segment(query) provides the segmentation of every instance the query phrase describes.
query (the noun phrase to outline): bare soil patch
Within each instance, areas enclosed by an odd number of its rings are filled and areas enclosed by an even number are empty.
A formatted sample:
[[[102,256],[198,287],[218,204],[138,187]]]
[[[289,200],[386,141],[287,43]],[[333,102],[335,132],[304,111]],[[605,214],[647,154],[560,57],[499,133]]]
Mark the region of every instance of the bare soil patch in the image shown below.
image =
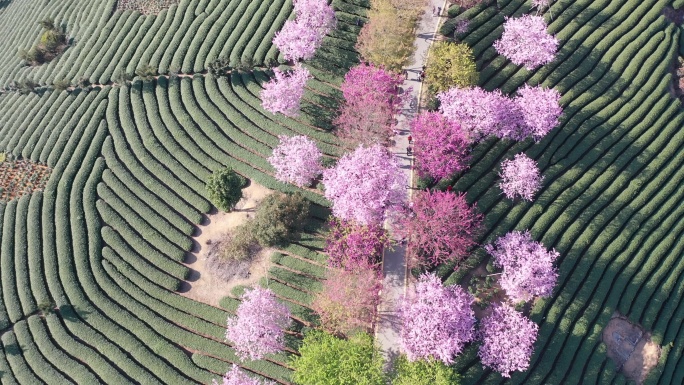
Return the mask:
[[[51,169],[47,166],[22,159],[12,159],[8,158],[0,163],[0,201],[6,202],[24,195],[43,189],[51,173]]]
[[[607,346],[607,354],[615,363],[618,369],[622,371],[625,376],[634,381],[638,385],[643,383],[650,370],[654,368],[657,364],[660,356],[661,348],[651,340],[651,335],[639,325],[631,322],[625,317],[616,312],[611,319],[603,331],[602,336],[602,340]]]
[[[243,198],[232,213],[220,212],[209,214],[207,224],[199,226],[199,233],[194,239],[198,245],[185,265],[193,269],[191,275],[181,288],[180,293],[185,296],[210,305],[219,306],[219,301],[224,297],[230,294],[232,288],[239,285],[250,285],[256,283],[261,278],[265,276],[270,266],[269,256],[273,250],[269,249],[262,249],[255,258],[248,262],[244,263],[239,262],[235,263],[236,274],[228,281],[221,280],[206,269],[207,256],[218,251],[215,246],[221,242],[231,230],[242,224],[249,218],[253,216],[257,203],[272,192],[272,191],[252,181],[249,187],[243,189]]]
[[[674,9],[674,8],[670,6],[666,6],[663,10],[663,14],[668,20],[677,25],[682,25],[684,22],[684,8]]]
[[[157,14],[173,5],[178,3],[178,0],[118,0],[116,6],[116,10],[130,10],[137,11],[145,15]]]

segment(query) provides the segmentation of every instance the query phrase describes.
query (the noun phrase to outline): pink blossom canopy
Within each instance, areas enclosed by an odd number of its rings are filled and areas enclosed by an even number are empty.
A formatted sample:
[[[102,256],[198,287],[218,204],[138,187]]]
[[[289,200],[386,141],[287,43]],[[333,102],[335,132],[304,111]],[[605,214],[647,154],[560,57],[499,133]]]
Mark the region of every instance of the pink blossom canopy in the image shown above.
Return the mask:
[[[327,238],[325,251],[329,256],[329,264],[334,267],[351,270],[378,269],[383,248],[389,244],[389,238],[386,231],[379,224],[361,225],[352,221],[348,221],[332,218],[330,221],[330,233]]]
[[[275,385],[275,383],[271,381],[266,380],[262,381],[259,379],[251,377],[241,370],[237,365],[233,364],[231,370],[225,374],[220,384],[215,380],[211,381],[213,385]]]
[[[533,201],[534,196],[541,187],[541,183],[543,179],[537,166],[537,162],[527,156],[523,153],[515,155],[513,159],[507,159],[502,162],[500,175],[501,179],[500,186],[505,196],[510,199],[514,199],[518,196],[527,201]]]
[[[507,19],[504,25],[504,31],[501,39],[494,42],[493,45],[498,53],[508,58],[513,63],[517,65],[523,65],[529,70],[533,70],[539,66],[544,65],[553,61],[559,44],[558,39],[548,33],[545,21],[542,16],[536,16],[524,15],[518,18]]]
[[[467,133],[471,141],[476,141],[491,135],[504,139],[523,140],[532,136],[537,142],[559,124],[559,118],[563,111],[559,103],[560,99],[560,94],[557,90],[525,85],[518,92],[518,97],[512,99],[504,95],[498,89],[490,92],[477,87],[473,88],[454,88],[436,95],[441,102],[440,110],[447,119],[460,124]]]
[[[393,130],[395,126],[395,115],[400,112],[402,101],[398,91],[404,79],[399,75],[371,65],[361,64],[351,68],[346,75],[341,87],[345,101],[341,107],[339,116],[335,119],[334,123],[339,129],[339,134],[344,138],[354,143],[362,143],[367,145],[379,143],[386,143],[393,134]]]
[[[273,42],[279,49],[286,60],[297,61],[301,59],[306,60],[311,59],[314,55],[316,50],[322,43],[325,36],[335,27],[336,23],[334,9],[324,0],[293,0],[295,19],[286,21],[282,29],[274,35]]]
[[[323,182],[325,186],[325,197],[333,202],[333,214],[337,217],[344,220],[353,220],[364,225],[379,223],[384,219],[387,210],[402,204],[406,199],[405,187],[407,182],[406,174],[397,165],[392,155],[383,147],[379,145],[368,147],[359,147],[352,153],[345,154],[333,169],[328,169],[323,172]]]
[[[553,264],[560,254],[554,250],[546,250],[541,243],[533,241],[529,232],[512,231],[499,238],[492,244],[485,246],[485,250],[494,257],[493,264],[503,269],[499,282],[501,286],[513,302],[529,301],[535,297],[547,297],[551,295],[556,284],[558,273]]]
[[[468,205],[464,194],[457,194],[445,191],[435,191],[425,190],[414,194],[409,212],[397,218],[393,232],[399,235],[405,235],[409,237],[409,254],[412,259],[411,262],[426,266],[435,266],[440,264],[459,260],[465,256],[468,249],[475,244],[475,238],[480,228],[482,217],[477,211],[476,207]]]
[[[484,367],[490,367],[499,372],[504,377],[510,378],[511,371],[525,371],[529,366],[529,361],[534,349],[534,343],[537,338],[538,326],[522,314],[507,304],[497,304],[492,306],[492,313],[481,321],[479,335],[482,341],[478,354]]]
[[[323,171],[320,162],[322,154],[314,141],[303,135],[290,137],[283,135],[278,136],[280,143],[273,151],[273,155],[267,159],[276,170],[276,179],[288,183],[292,183],[300,187],[308,186]]]
[[[471,305],[475,299],[460,286],[454,285],[445,287],[434,273],[428,273],[421,276],[415,287],[415,293],[405,299],[401,308],[401,315],[403,326],[401,332],[401,343],[409,361],[432,358],[440,360],[449,366],[453,361],[454,357],[461,353],[465,344],[474,339],[474,331],[475,317]]]
[[[532,136],[537,142],[549,132],[560,124],[559,118],[563,111],[560,102],[561,94],[555,89],[544,88],[540,86],[532,87],[526,84],[516,92],[520,95],[515,99],[515,103],[522,114],[524,131],[523,136]]]
[[[234,344],[234,348],[241,359],[259,360],[267,354],[276,353],[284,348],[284,331],[291,323],[289,309],[278,301],[271,290],[257,287],[252,290],[247,291],[241,296],[242,302],[237,308],[236,317],[228,317],[226,339]]]
[[[261,92],[262,105],[264,109],[274,114],[279,112],[287,116],[296,117],[299,112],[301,99],[304,93],[304,88],[307,81],[311,76],[308,70],[299,64],[294,67],[294,70],[284,74],[279,68],[274,68],[274,78],[264,85],[264,89]]]
[[[411,123],[411,132],[414,139],[414,155],[417,169],[421,176],[429,175],[434,178],[439,179],[450,176],[467,168],[468,164],[468,140],[458,124],[448,120],[441,114],[433,112],[426,112],[417,116]]]
[[[521,127],[523,123],[523,117],[517,106],[512,100],[501,93],[499,89],[489,92],[479,87],[465,88],[459,88],[455,87],[436,95],[440,102],[440,112],[448,119],[459,124],[466,133],[470,141],[477,141],[487,136],[493,135],[498,137],[519,140],[524,138],[521,132]]]

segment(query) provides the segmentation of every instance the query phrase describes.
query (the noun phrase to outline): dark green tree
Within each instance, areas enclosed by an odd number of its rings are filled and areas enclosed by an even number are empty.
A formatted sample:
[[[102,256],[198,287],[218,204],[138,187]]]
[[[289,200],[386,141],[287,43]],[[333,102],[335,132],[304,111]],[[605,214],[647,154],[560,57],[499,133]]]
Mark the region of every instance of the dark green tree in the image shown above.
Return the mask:
[[[142,64],[136,69],[135,74],[139,76],[143,81],[149,81],[153,79],[157,74],[157,68],[148,64]]]
[[[229,212],[233,210],[243,195],[242,190],[246,183],[245,178],[236,173],[232,168],[225,168],[214,171],[208,180],[206,186],[209,198],[214,205],[221,210]]]
[[[70,85],[70,82],[67,80],[54,80],[53,83],[53,88],[57,91],[64,91],[68,89]]]
[[[266,247],[278,245],[282,245],[294,239],[302,228],[309,214],[310,204],[301,193],[287,194],[275,193],[268,196],[260,203],[255,215],[255,217],[251,224],[252,232],[255,238],[262,246]]]

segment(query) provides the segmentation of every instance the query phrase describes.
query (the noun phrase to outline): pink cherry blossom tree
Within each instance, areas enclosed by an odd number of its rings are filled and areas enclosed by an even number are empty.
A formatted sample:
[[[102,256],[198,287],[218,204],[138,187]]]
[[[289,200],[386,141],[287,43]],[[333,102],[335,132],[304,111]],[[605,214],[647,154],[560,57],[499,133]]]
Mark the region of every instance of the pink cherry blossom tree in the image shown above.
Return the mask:
[[[259,379],[251,377],[241,370],[237,365],[233,364],[231,370],[225,374],[220,384],[215,380],[212,381],[212,385],[275,385],[274,382],[265,380],[263,381]]]
[[[501,39],[494,42],[493,45],[497,52],[509,59],[513,63],[517,65],[523,65],[529,70],[533,70],[539,66],[544,65],[553,61],[559,44],[558,39],[548,33],[546,24],[542,16],[536,16],[524,15],[518,18],[506,19],[504,26],[504,31]]]
[[[522,114],[524,131],[523,136],[531,136],[537,141],[541,140],[545,135],[560,124],[559,119],[563,111],[560,102],[561,95],[557,90],[553,89],[544,88],[540,86],[534,87],[525,85],[517,91],[518,97],[514,99],[515,103]]]
[[[421,275],[415,286],[415,293],[405,298],[400,311],[403,327],[401,331],[401,343],[409,361],[415,361],[419,359],[438,359],[448,365],[452,364],[454,357],[461,353],[465,344],[474,339],[474,332],[475,316],[471,306],[475,299],[459,285],[443,286],[439,278],[433,273]]]
[[[320,35],[325,35],[336,27],[336,20],[334,8],[330,5],[329,5],[327,0],[293,0],[293,5],[296,16],[296,20],[305,24],[318,31]]]
[[[499,238],[492,244],[485,246],[485,250],[494,257],[493,264],[503,270],[498,282],[513,302],[529,301],[535,297],[547,297],[551,295],[556,284],[558,275],[557,270],[553,264],[560,254],[554,250],[546,250],[541,243],[533,241],[530,232],[512,231]]]
[[[226,339],[234,344],[234,348],[241,359],[259,360],[267,354],[275,353],[284,349],[284,331],[291,323],[289,309],[278,301],[271,290],[257,287],[244,293],[241,298],[243,302],[237,307],[236,317],[228,317]]]
[[[379,299],[379,292],[382,286],[381,277],[378,271],[370,269],[360,269],[352,271],[332,268],[327,272],[322,291],[317,293],[311,307],[319,314],[322,327],[331,332],[349,335],[360,331],[369,332],[372,328]]]
[[[340,113],[334,122],[338,129],[339,135],[351,144],[364,144],[369,145],[378,143],[386,144],[392,135],[395,124],[394,116],[400,112],[402,99],[398,91],[403,80],[401,76],[372,65],[362,64],[354,67],[345,75],[345,79],[341,87],[345,101],[340,108]]]
[[[303,135],[290,137],[283,135],[278,136],[280,143],[273,151],[273,155],[267,159],[276,171],[275,179],[288,183],[292,183],[300,187],[308,186],[322,171],[321,160],[322,154],[314,141]]]
[[[411,204],[406,213],[397,217],[392,231],[401,236],[407,236],[409,240],[408,254],[411,259],[411,263],[429,267],[462,259],[469,248],[475,245],[475,238],[479,231],[482,217],[477,211],[476,207],[468,205],[464,194],[457,194],[446,191],[436,191],[424,190],[414,194]]]
[[[325,36],[335,27],[336,23],[334,9],[324,0],[297,0],[293,2],[295,15],[295,19],[286,21],[281,30],[275,34],[273,42],[279,49],[286,60],[295,61],[311,59],[314,55],[316,50],[322,43]]]
[[[500,174],[501,179],[500,183],[500,187],[507,198],[512,199],[519,197],[530,202],[533,201],[535,195],[541,187],[541,183],[543,179],[537,166],[537,162],[527,156],[523,153],[515,155],[513,159],[507,159],[502,162]]]
[[[384,247],[389,246],[389,238],[386,231],[378,224],[362,225],[352,221],[331,218],[329,222],[330,232],[327,238],[325,251],[329,257],[328,263],[333,267],[353,270],[378,269],[381,258],[381,254]]]
[[[406,177],[403,171],[398,168],[394,158],[386,149],[379,145],[368,147],[358,147],[354,152],[345,154],[338,162],[336,166],[323,172],[323,182],[325,186],[325,197],[333,203],[332,211],[335,216],[344,220],[354,220],[360,224],[365,225],[380,223],[384,218],[387,211],[404,203],[406,199]]]
[[[440,112],[448,119],[459,124],[466,133],[469,141],[477,141],[487,136],[493,135],[502,138],[508,138],[516,140],[524,139],[524,135],[521,129],[523,122],[522,114],[513,100],[505,96],[498,89],[490,92],[478,87],[471,88],[453,88],[436,96],[440,102]]]
[[[264,89],[261,92],[262,105],[264,109],[274,114],[279,112],[287,116],[296,117],[299,112],[301,99],[304,93],[304,89],[307,81],[311,76],[308,70],[299,64],[294,67],[294,70],[287,73],[282,72],[279,68],[274,68],[274,78],[264,85]]]
[[[542,12],[546,9],[550,7],[552,0],[532,0],[532,7],[533,9],[537,9],[537,14],[541,13]]]
[[[414,141],[414,154],[417,171],[422,176],[430,176],[439,179],[450,176],[468,167],[468,140],[458,123],[449,120],[439,113],[426,112],[417,116],[410,124],[412,134]]]
[[[497,304],[492,306],[492,313],[481,321],[478,334],[482,342],[478,354],[483,365],[499,372],[504,377],[510,378],[510,373],[514,371],[525,371],[529,366],[529,361],[533,351],[538,332],[538,326],[522,314],[507,304]]]

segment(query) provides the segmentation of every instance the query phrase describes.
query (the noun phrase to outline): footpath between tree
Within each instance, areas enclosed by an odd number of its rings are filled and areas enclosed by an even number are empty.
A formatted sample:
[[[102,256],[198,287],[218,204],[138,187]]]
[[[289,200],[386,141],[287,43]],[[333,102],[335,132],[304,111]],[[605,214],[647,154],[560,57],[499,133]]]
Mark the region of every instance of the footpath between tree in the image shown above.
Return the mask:
[[[428,51],[437,34],[437,30],[441,18],[433,14],[433,9],[446,8],[446,0],[429,0],[424,13],[417,24],[415,44],[416,49],[410,61],[410,65],[404,68],[408,76],[401,87],[408,93],[402,112],[398,117],[397,133],[394,138],[394,143],[390,150],[396,159],[398,166],[405,171],[408,183],[406,193],[410,197],[413,176],[412,171],[412,164],[411,145],[408,140],[410,133],[409,123],[419,110],[422,81],[420,75],[426,60]],[[385,250],[383,257],[383,287],[378,308],[378,316],[375,335],[376,341],[388,365],[400,352],[400,337],[401,325],[398,315],[398,305],[406,291],[408,274],[406,254],[407,246],[397,243],[392,250]],[[385,227],[389,229],[390,223],[385,221]]]

